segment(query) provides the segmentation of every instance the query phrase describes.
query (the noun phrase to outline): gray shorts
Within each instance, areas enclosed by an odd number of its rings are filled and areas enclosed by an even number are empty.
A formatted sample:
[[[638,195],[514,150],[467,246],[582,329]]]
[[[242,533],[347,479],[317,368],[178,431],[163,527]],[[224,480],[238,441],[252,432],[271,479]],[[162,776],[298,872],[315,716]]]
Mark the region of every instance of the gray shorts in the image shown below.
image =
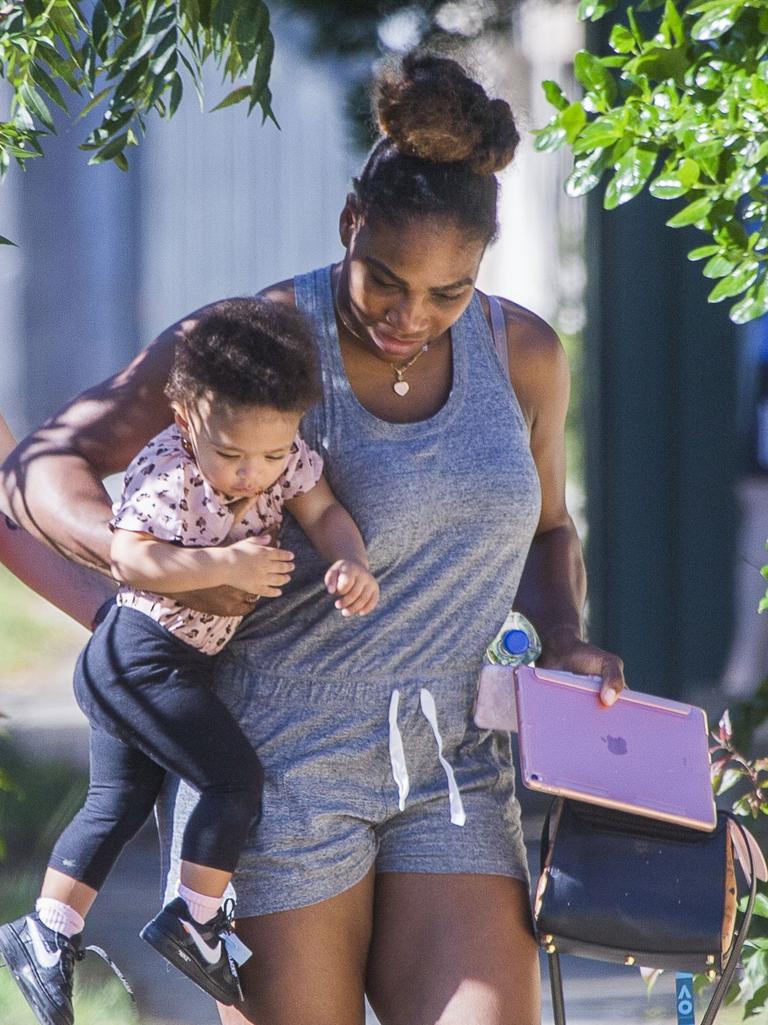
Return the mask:
[[[389,681],[367,679],[317,682],[266,676],[232,657],[221,666],[219,693],[234,713],[261,758],[265,771],[263,814],[240,857],[234,881],[239,918],[301,907],[329,899],[354,885],[375,865],[378,872],[480,873],[504,875],[529,880],[508,734],[478,730],[470,719],[476,679]],[[194,791],[183,783],[169,787],[157,811],[169,894],[175,886],[182,828],[197,797]]]

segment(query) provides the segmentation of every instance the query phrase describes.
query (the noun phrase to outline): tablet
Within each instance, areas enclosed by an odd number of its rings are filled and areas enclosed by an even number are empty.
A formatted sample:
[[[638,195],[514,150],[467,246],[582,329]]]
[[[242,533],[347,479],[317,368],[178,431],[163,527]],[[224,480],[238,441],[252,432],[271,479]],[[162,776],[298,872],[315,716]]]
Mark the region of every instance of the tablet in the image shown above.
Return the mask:
[[[709,740],[706,713],[699,707],[631,690],[622,691],[612,707],[599,702],[601,678],[523,666],[515,670],[515,681],[521,769],[524,784],[531,789],[572,798],[708,831],[716,826],[716,810],[710,778]]]

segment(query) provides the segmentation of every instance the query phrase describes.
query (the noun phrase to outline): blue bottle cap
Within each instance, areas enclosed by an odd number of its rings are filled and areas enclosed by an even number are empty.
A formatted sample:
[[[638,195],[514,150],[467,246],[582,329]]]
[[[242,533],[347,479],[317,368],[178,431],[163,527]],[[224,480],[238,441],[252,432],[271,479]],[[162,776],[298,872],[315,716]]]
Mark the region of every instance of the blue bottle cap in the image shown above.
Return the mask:
[[[524,630],[518,629],[511,629],[503,634],[501,641],[501,645],[505,651],[511,655],[522,655],[527,651],[530,643],[528,635]]]

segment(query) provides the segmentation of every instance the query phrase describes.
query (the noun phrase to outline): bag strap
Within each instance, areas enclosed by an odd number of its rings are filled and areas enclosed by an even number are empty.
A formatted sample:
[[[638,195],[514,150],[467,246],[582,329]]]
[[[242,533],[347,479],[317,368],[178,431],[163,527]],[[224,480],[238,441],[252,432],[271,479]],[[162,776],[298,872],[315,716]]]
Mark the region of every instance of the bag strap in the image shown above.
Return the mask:
[[[492,335],[499,362],[507,378],[509,378],[509,357],[507,344],[506,323],[502,306],[498,297],[494,295],[487,295],[488,300]]]
[[[750,867],[742,866],[750,886],[750,890],[747,903],[737,936],[733,943],[729,957],[702,1020],[700,1025],[710,1025],[714,1020],[731,985],[750,926],[757,892],[757,874],[751,846],[747,838],[748,832],[742,824],[730,813],[726,813],[729,820],[740,832],[745,841],[747,859]]]
[[[712,1025],[731,985],[751,923],[757,891],[757,874],[748,832],[742,824],[730,813],[724,813],[740,832],[745,843],[745,849],[748,866],[742,865],[750,890],[746,907],[736,938],[732,945],[730,954],[702,1019],[700,1025]],[[548,962],[554,1021],[555,1025],[566,1025],[564,998],[560,961],[558,952],[548,953]],[[548,848],[549,842],[549,828],[552,809],[555,803],[551,803],[542,831],[541,846],[543,867],[545,855],[545,839]]]

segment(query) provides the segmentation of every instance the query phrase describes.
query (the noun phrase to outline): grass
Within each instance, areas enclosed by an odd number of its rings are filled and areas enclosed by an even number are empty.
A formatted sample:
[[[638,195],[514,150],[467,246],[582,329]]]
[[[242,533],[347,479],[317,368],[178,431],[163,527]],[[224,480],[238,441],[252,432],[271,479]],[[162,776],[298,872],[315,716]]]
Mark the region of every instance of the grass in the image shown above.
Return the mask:
[[[64,614],[37,595],[14,577],[8,570],[0,565],[0,650],[2,657],[4,677],[25,671],[33,670],[42,663],[47,664],[63,658],[71,660],[84,641],[85,632]]]
[[[76,1025],[128,1025],[138,1022],[135,1006],[121,984],[112,974],[106,965],[93,953],[89,953],[85,962],[76,965],[74,1000]],[[9,972],[0,968],[0,1025],[36,1025],[37,1020]]]

